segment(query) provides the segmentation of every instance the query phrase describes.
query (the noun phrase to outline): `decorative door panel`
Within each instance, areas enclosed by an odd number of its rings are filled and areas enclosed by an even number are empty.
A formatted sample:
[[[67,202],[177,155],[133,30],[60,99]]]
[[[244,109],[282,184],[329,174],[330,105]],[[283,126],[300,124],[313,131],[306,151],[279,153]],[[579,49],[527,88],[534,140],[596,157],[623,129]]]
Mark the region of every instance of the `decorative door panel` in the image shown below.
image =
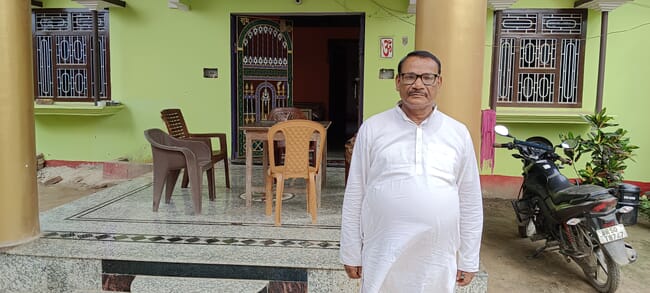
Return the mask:
[[[263,18],[246,16],[236,16],[237,49],[236,54],[237,93],[236,102],[237,107],[236,132],[236,157],[245,157],[245,137],[243,131],[239,130],[239,126],[261,120],[265,120],[270,110],[276,107],[292,107],[292,22],[288,20]],[[262,143],[254,142],[253,146],[254,156],[262,156]]]

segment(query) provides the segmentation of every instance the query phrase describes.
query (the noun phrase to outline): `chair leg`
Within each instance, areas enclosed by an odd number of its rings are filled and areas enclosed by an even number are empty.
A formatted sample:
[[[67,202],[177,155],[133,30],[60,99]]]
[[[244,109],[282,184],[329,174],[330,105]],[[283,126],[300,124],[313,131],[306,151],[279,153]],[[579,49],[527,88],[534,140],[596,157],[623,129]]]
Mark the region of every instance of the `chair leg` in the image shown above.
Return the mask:
[[[167,171],[165,166],[154,165],[153,172],[153,205],[152,210],[157,213],[162,195],[163,189],[167,175]]]
[[[277,179],[276,188],[276,193],[275,208],[276,206],[275,215],[275,226],[281,226],[281,220],[282,204],[282,200],[284,185],[284,177],[280,174]]]
[[[267,174],[265,178],[265,214],[268,216],[272,214],[272,207],[273,203],[272,194],[273,176],[269,174]],[[269,172],[268,169],[267,172]]]
[[[183,188],[187,188],[189,183],[189,177],[187,168],[186,168],[183,173],[183,177],[181,187]]]
[[[189,173],[190,185],[192,196],[194,211],[197,215],[201,213],[202,205],[201,207],[202,201],[201,202],[202,197],[201,193],[202,181],[202,171],[198,168],[194,166],[186,168],[187,173]]]
[[[317,183],[316,181],[315,174],[312,173],[307,183],[308,187],[308,204],[309,206],[308,211],[311,215],[312,220],[312,224],[316,224],[317,220],[317,216],[318,210],[316,196],[317,198],[316,191],[316,187]]]
[[[174,188],[179,176],[181,170],[169,170],[167,174],[165,188],[165,203],[169,204],[171,201],[171,197],[173,193]]]
[[[230,184],[229,167],[228,158],[224,158],[224,162],[225,178],[225,183],[227,188],[230,188]]]
[[[206,171],[208,184],[209,197],[210,201],[215,201],[216,197],[215,192],[215,185],[214,166],[211,167],[213,168],[211,168]]]

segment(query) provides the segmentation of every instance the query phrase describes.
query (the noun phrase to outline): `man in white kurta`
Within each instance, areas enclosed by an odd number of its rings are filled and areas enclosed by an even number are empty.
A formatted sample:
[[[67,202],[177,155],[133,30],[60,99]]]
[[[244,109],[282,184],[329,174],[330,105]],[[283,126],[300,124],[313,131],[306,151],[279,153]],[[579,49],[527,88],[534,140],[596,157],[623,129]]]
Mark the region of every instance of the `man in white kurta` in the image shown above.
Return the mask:
[[[456,282],[460,285],[467,285],[479,267],[479,255],[482,226],[482,202],[478,170],[471,137],[465,126],[437,110],[434,103],[428,110],[417,107],[419,101],[435,101],[437,87],[442,81],[420,75],[431,71],[439,73],[439,61],[434,62],[437,67],[430,68],[429,58],[415,54],[400,61],[400,76],[396,81],[402,99],[396,107],[367,119],[359,130],[354,147],[342,212],[341,243],[340,256],[349,276],[355,278],[354,267],[362,280],[362,292],[453,292]],[[411,71],[417,75],[411,85],[413,75],[402,78],[401,73]],[[414,110],[423,109],[422,115],[413,115]]]

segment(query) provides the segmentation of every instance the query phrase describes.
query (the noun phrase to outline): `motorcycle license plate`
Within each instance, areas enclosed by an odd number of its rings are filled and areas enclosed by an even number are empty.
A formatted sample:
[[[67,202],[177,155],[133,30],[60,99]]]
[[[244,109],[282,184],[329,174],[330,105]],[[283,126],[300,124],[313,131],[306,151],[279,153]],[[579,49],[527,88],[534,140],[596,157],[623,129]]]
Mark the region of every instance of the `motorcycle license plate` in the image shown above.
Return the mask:
[[[603,244],[625,238],[628,236],[623,224],[618,224],[613,226],[597,230],[596,230],[598,237],[600,243]]]

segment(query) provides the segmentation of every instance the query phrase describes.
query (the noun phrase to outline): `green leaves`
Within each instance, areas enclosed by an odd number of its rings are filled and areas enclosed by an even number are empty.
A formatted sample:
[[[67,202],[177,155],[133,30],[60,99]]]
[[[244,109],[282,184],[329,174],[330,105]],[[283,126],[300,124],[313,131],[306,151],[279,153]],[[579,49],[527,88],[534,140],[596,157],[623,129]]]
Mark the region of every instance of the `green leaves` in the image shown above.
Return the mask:
[[[578,143],[574,149],[575,157],[571,159],[576,162],[580,159],[583,154],[590,156],[591,161],[587,162],[584,169],[578,170],[578,174],[582,177],[583,182],[589,184],[594,184],[606,187],[613,187],[622,182],[624,170],[628,167],[624,162],[629,159],[633,161],[633,151],[639,147],[632,144],[627,136],[627,131],[621,128],[611,131],[607,128],[615,127],[619,124],[611,122],[614,118],[606,114],[606,108],[592,115],[586,115],[582,117],[590,124],[591,128],[590,132],[583,137],[570,132],[565,135],[561,133],[560,138],[563,140],[573,139]]]
[[[648,193],[647,193],[641,196],[640,195],[639,212],[643,215],[648,219],[650,219],[650,201],[648,198]]]

